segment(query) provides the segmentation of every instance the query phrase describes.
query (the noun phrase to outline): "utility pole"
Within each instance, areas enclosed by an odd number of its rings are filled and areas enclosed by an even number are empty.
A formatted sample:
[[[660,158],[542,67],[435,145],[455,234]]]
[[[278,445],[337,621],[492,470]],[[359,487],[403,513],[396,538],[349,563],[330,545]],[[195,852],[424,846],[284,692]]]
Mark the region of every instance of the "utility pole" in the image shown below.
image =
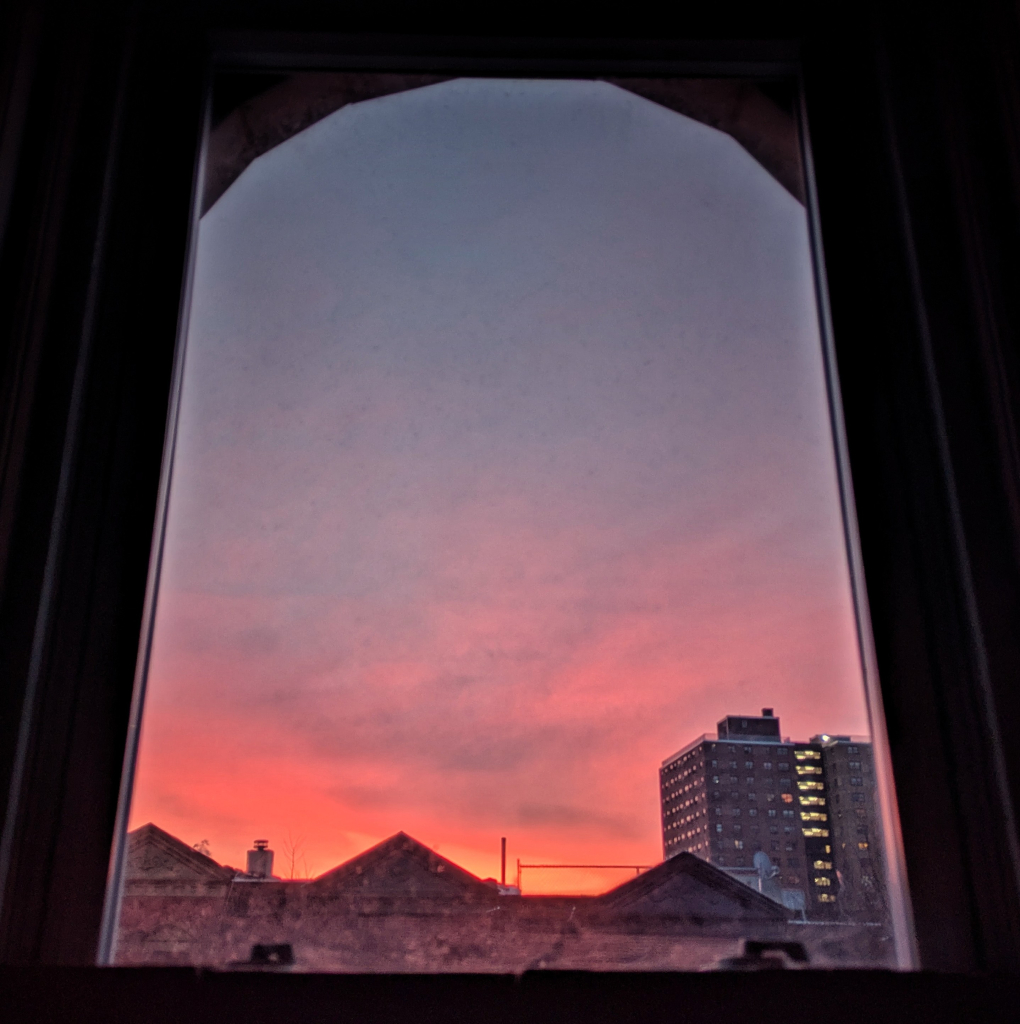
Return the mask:
[[[501,885],[505,887],[506,883],[506,837],[501,837]]]

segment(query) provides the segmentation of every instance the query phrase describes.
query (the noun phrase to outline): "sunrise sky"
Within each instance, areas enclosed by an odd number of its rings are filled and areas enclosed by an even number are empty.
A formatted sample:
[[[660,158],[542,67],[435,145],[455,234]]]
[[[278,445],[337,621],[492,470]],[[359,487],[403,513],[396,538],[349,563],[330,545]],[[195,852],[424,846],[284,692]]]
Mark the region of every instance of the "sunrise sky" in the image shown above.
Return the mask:
[[[499,874],[499,836],[508,836],[509,861],[652,864],[662,858],[656,770],[663,759],[727,715],[775,707],[786,735],[868,731],[854,635],[803,208],[730,137],[605,83],[459,80],[343,108],[254,162],[202,220],[166,544],[131,828],[150,820],[191,844],[206,838],[217,861],[240,866],[253,838],[269,838],[278,871],[314,876],[401,828],[482,877]],[[617,881],[534,875],[525,891],[600,888]]]

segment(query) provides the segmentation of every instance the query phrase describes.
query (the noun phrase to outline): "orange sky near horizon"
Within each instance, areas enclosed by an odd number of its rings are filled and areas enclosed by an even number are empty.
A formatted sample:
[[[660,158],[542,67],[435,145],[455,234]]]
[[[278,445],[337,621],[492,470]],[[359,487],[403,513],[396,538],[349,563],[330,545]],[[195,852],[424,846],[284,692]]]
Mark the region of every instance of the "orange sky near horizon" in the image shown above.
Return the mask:
[[[241,868],[252,839],[268,837],[276,853],[276,873],[289,877],[294,847],[297,877],[318,875],[402,829],[480,877],[499,877],[499,837],[508,837],[508,876],[513,881],[516,863],[657,863],[661,856],[657,779],[658,764],[728,713],[758,714],[763,706],[775,707],[785,734],[801,740],[819,732],[867,733],[864,712],[851,693],[831,694],[828,711],[820,711],[810,680],[837,677],[854,650],[851,632],[839,637],[833,623],[846,622],[846,608],[801,608],[795,598],[768,616],[734,609],[735,622],[725,623],[714,614],[700,649],[685,651],[683,657],[654,641],[656,625],[645,622],[616,627],[564,673],[534,707],[507,708],[489,722],[492,733],[524,738],[540,722],[549,737],[566,737],[576,745],[564,758],[561,746],[535,750],[530,764],[510,763],[485,772],[370,750],[340,754],[321,746],[322,730],[310,731],[285,703],[269,715],[264,705],[238,706],[230,700],[255,668],[208,656],[158,660],[149,704],[130,827],[151,821],[190,843],[208,839],[215,859]],[[525,879],[528,892],[599,891],[621,881],[626,873],[530,872]],[[195,623],[222,622],[232,617],[197,595],[183,595],[180,614]],[[444,713],[456,726],[457,698],[419,720],[423,729],[441,730]],[[386,668],[395,684],[422,673],[405,662]],[[833,651],[818,652],[816,637],[835,634],[842,644]],[[417,720],[392,726],[395,744]],[[255,617],[250,609],[233,615],[240,624]],[[728,634],[731,644],[716,646],[720,634]]]
[[[868,732],[830,432],[805,210],[730,138],[603,82],[455,81],[344,108],[256,161],[202,219],[161,580],[130,828],[150,821],[190,844],[207,839],[214,859],[240,868],[254,838],[268,838],[281,876],[317,876],[401,829],[481,877],[498,876],[501,835],[508,838],[508,882],[524,863],[653,864],[662,858],[657,773],[661,761],[729,715],[775,708],[785,736]],[[524,878],[526,892],[601,892],[628,875],[533,871]]]

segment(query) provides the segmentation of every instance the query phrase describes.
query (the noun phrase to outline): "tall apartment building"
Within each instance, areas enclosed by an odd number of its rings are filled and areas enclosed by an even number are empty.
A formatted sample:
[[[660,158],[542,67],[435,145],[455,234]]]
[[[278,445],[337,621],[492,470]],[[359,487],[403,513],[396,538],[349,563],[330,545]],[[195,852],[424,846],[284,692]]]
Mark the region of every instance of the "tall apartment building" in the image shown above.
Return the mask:
[[[805,743],[782,738],[779,719],[766,707],[760,716],[728,716],[718,723],[717,736],[702,735],[662,763],[660,778],[664,858],[689,851],[757,888],[768,874],[774,896],[813,919],[872,919],[884,906],[881,879],[878,825],[870,744],[845,737],[818,736]],[[760,850],[770,858],[766,865],[753,859]]]
[[[824,771],[829,794],[829,813],[834,863],[841,886],[839,896],[840,917],[852,920],[885,920],[888,912],[884,880],[885,874],[881,826],[876,789],[872,745],[855,737],[822,735],[812,738],[821,745]]]

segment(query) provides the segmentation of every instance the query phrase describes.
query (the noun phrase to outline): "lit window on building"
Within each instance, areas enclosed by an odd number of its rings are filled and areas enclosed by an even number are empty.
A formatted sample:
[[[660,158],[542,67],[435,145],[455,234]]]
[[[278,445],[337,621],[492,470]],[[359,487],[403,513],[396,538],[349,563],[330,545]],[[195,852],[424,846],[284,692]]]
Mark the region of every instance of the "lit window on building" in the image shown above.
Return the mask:
[[[819,760],[821,756],[820,751],[810,750],[801,750],[794,752],[795,759],[799,761],[810,760]]]
[[[819,827],[809,827],[802,830],[804,836],[808,838],[828,838],[830,833],[828,829],[824,829]]]
[[[793,803],[793,797],[792,793],[784,793],[780,795],[783,802],[788,804]]]
[[[836,903],[836,897],[829,893],[819,893],[817,896],[817,901],[823,903]]]
[[[812,865],[815,870],[832,870],[832,862],[827,860],[820,859],[816,859]]]
[[[813,811],[809,812],[802,811],[800,816],[803,821],[817,821],[824,822],[828,820],[827,814]]]
[[[866,841],[862,841],[857,844],[859,850],[869,850],[869,843]]]
[[[832,883],[829,877],[822,875],[813,877],[813,882],[816,886],[823,887],[830,887]]]

